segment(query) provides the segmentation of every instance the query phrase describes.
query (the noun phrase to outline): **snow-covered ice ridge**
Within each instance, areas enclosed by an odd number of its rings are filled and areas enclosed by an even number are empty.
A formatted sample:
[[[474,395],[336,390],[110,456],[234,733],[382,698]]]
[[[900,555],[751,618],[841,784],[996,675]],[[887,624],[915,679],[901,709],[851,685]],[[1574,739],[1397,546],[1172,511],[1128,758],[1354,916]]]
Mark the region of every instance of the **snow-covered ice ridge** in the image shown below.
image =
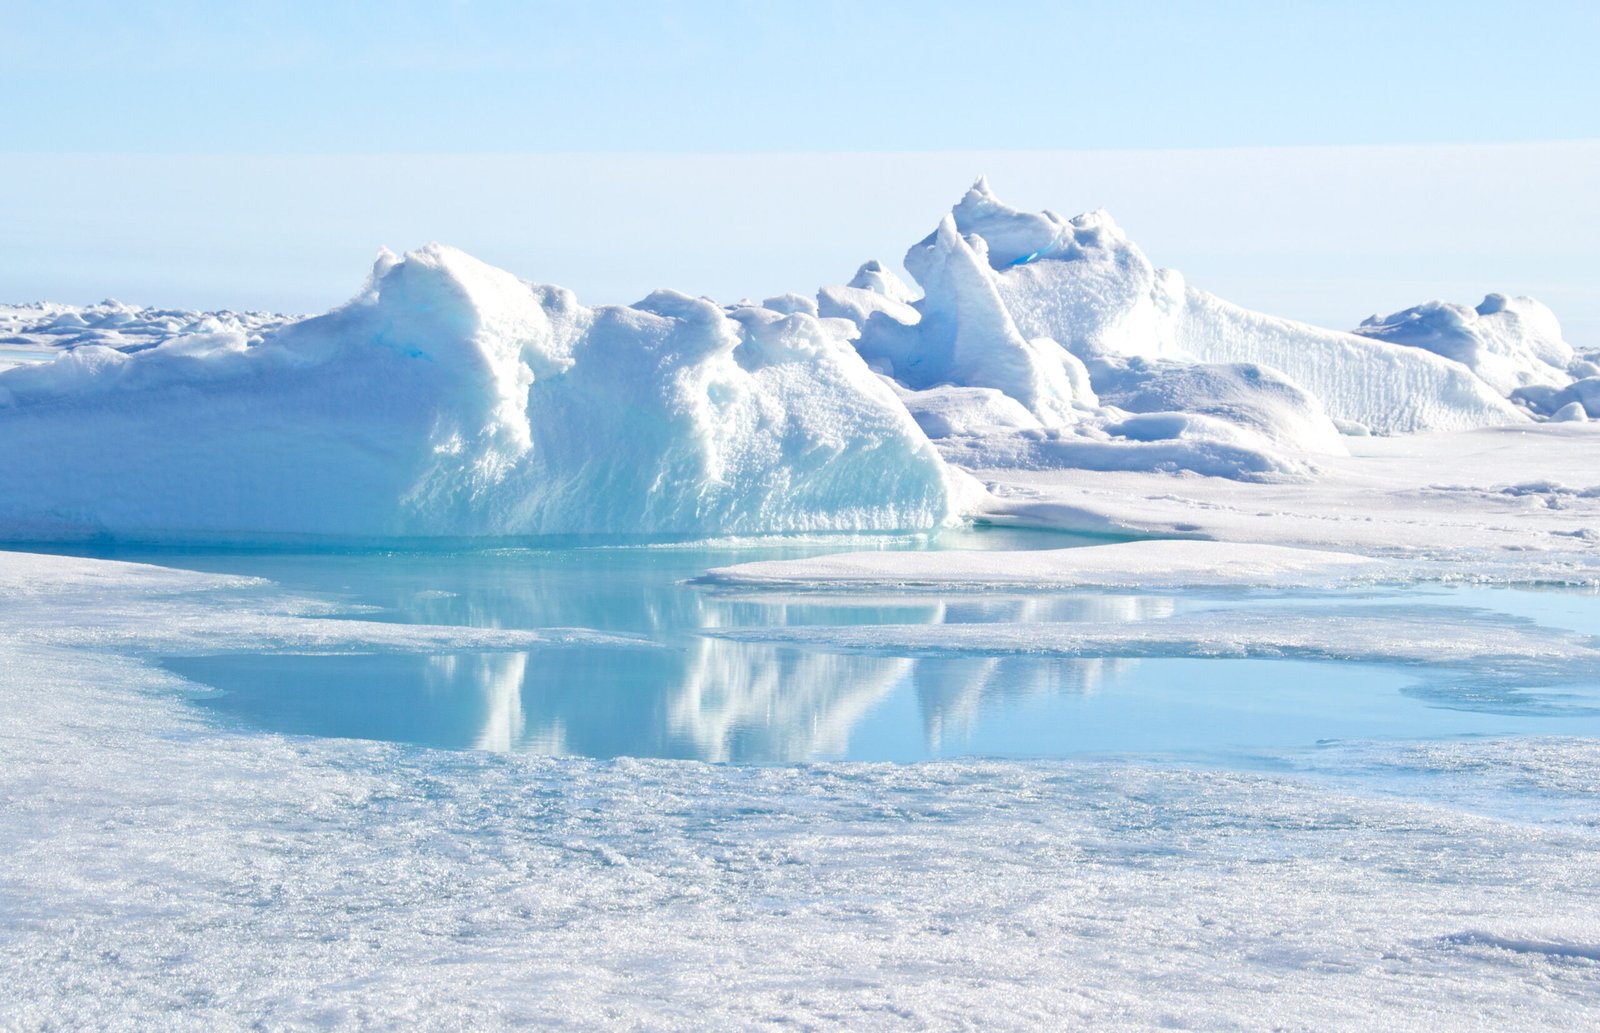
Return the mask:
[[[0,306],[0,537],[335,535],[677,534],[930,529],[990,506],[964,470],[1190,473],[1236,481],[1283,483],[1312,479],[1348,452],[1351,437],[1600,419],[1600,355],[1578,353],[1538,301],[1492,295],[1475,308],[1432,301],[1340,333],[1247,311],[1186,284],[1180,273],[1155,267],[1103,210],[1069,219],[1005,206],[981,179],[904,259],[916,288],[871,261],[846,285],[727,306],[662,290],[631,306],[585,307],[566,289],[530,284],[442,245],[380,258],[368,283],[348,305],[303,321],[259,314],[160,312],[116,304]]]
[[[13,537],[278,533],[371,536],[804,531],[931,528],[953,517],[964,481],[944,463],[887,383],[870,372],[841,332],[810,315],[747,305],[730,309],[662,290],[631,307],[586,308],[564,289],[530,285],[446,246],[431,245],[404,257],[381,254],[369,283],[352,302],[327,314],[277,327],[254,344],[240,328],[178,334],[140,351],[87,343],[48,361],[0,372],[0,533]]]

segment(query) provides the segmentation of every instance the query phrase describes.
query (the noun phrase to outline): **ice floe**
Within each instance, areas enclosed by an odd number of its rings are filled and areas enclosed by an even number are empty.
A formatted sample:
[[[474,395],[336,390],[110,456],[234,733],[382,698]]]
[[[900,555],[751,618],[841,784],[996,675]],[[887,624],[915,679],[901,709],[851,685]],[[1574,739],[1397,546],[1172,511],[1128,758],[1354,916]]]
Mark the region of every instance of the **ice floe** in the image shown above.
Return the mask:
[[[1153,540],[1027,552],[959,551],[930,554],[881,552],[858,552],[795,560],[761,561],[710,570],[699,580],[711,585],[772,588],[842,588],[871,590],[885,587],[1031,589],[1086,587],[1140,587],[1152,589],[1190,585],[1281,586],[1337,583],[1382,571],[1382,564],[1361,555],[1266,545],[1184,540]]]
[[[1519,690],[1557,684],[1592,683],[1600,673],[1600,640],[1578,633],[1460,608],[1431,607],[1425,611],[1389,604],[1331,608],[1242,606],[1187,612],[1140,621],[1011,622],[992,624],[781,627],[716,632],[731,639],[892,656],[1043,656],[1096,659],[1155,657],[1290,659],[1410,665],[1425,668],[1432,679],[1447,671],[1453,678]]]
[[[0,954],[9,992],[6,1019],[22,1027],[430,1026],[542,1024],[578,1028],[803,1025],[827,1027],[934,1026],[1144,1028],[1175,1024],[1234,1029],[1270,1001],[1271,1017],[1253,1027],[1467,1029],[1591,1024],[1597,1012],[1591,887],[1600,879],[1600,828],[1564,815],[1593,812],[1595,744],[1587,740],[1334,745],[1281,758],[1272,772],[1246,772],[1136,762],[720,765],[662,761],[558,759],[229,731],[200,719],[171,675],[80,635],[69,644],[0,636],[0,681],[6,701],[0,772],[0,909],[9,919]],[[41,584],[53,574],[84,588],[61,598],[41,590],[8,599],[7,625],[101,621],[84,602],[95,590],[157,631],[176,591],[262,592],[259,583],[77,560],[54,567],[4,554],[0,570],[33,566],[7,586]],[[487,747],[519,720],[511,701],[484,732]]]

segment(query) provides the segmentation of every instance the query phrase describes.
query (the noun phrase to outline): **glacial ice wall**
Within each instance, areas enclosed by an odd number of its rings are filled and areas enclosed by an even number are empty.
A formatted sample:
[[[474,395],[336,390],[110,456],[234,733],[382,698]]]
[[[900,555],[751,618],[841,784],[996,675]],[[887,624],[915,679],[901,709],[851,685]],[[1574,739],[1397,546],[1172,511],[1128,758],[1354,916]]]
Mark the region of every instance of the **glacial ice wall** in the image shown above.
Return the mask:
[[[954,515],[961,477],[947,468],[888,385],[869,371],[836,325],[803,311],[719,307],[705,300],[659,291],[633,307],[586,308],[562,288],[532,286],[450,248],[432,245],[401,258],[385,252],[366,287],[351,303],[322,316],[270,329],[254,343],[237,327],[180,335],[132,352],[90,342],[46,362],[0,373],[0,533],[7,537],[134,536],[651,534],[931,528]]]

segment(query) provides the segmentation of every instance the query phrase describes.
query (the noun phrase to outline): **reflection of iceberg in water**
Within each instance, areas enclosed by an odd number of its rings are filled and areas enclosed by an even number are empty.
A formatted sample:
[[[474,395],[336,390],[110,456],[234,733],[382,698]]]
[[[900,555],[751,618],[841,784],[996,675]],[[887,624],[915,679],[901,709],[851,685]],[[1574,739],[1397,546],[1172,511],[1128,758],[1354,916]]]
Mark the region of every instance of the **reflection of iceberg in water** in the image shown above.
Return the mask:
[[[682,648],[644,650],[583,646],[533,654],[479,655],[432,659],[428,675],[430,692],[453,692],[480,722],[471,744],[480,749],[597,756],[666,756],[718,761],[796,761],[843,755],[859,718],[905,679],[911,660],[844,656],[681,635],[683,631],[771,623],[937,622],[944,611],[936,601],[888,600],[866,607],[821,601],[720,598],[684,588],[673,579],[632,576],[650,555],[624,551],[590,555],[601,563],[570,570],[557,555],[539,577],[510,577],[496,568],[448,593],[410,594],[405,601],[417,619],[475,625],[566,623],[620,630],[681,643]],[[615,564],[631,576],[613,579],[593,569]]]
[[[686,587],[685,579],[751,552],[692,548],[529,550],[316,558],[315,564],[290,558],[272,572],[298,590],[327,593],[410,622],[477,627],[580,627],[646,638],[656,645],[641,648],[580,641],[524,653],[179,658],[173,669],[226,690],[207,704],[255,723],[291,733],[382,739],[442,747],[609,757],[674,757],[720,761],[789,762],[845,756],[878,757],[885,741],[896,758],[953,751],[1029,700],[1086,693],[1127,666],[1127,661],[1017,657],[909,658],[883,653],[830,651],[823,640],[807,646],[716,637],[703,633],[771,628],[1145,620],[1172,612],[1172,599],[1076,592],[1047,594],[878,592],[873,594],[722,592]]]
[[[453,692],[478,721],[470,744],[479,749],[598,756],[668,756],[714,761],[788,762],[846,756],[853,731],[874,707],[903,687],[914,693],[928,752],[937,754],[968,739],[986,712],[1052,696],[1087,693],[1138,662],[1118,659],[964,658],[908,658],[839,653],[694,635],[679,648],[646,651],[597,646],[538,653],[440,657],[429,660],[429,692]],[[698,593],[673,594],[667,606],[647,606],[640,616],[651,626],[701,631],[763,624],[966,623],[983,622],[1136,621],[1167,616],[1175,609],[1171,598],[1086,594],[870,601],[866,606],[843,599],[720,599]]]
[[[668,715],[671,731],[693,744],[699,758],[712,761],[758,760],[796,761],[845,755],[852,729],[859,719],[903,679],[914,661],[811,652],[703,638],[692,651],[687,676],[670,703]]]
[[[1130,670],[1139,661],[1119,658],[1045,659],[1034,657],[1003,657],[995,658],[938,658],[917,660],[911,678],[923,721],[926,745],[930,753],[939,754],[946,744],[969,739],[983,711],[998,706],[1014,706],[1028,699],[1094,692],[1101,684]],[[1170,597],[1140,596],[1074,595],[950,604],[943,623],[964,623],[976,620],[1025,623],[1061,621],[1138,621],[1168,617],[1176,607]],[[971,615],[965,611],[974,604],[982,609]]]
[[[466,706],[465,696],[476,689],[481,715],[471,748],[499,752],[527,748],[526,720],[522,704],[522,692],[529,656],[526,652],[432,656],[427,658],[426,678],[430,694],[454,693],[458,698],[455,705]]]

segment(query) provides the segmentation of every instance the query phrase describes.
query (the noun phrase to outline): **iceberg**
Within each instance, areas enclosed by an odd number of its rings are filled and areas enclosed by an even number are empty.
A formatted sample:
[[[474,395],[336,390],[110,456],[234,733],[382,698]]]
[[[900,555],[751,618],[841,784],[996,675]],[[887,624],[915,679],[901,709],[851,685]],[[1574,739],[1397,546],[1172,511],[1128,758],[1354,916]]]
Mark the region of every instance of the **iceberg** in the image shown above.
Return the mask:
[[[0,533],[9,538],[327,535],[375,537],[597,533],[667,534],[929,529],[953,517],[965,482],[947,467],[895,394],[853,351],[841,322],[816,318],[807,308],[724,307],[663,290],[630,307],[583,307],[566,289],[531,285],[449,247],[431,245],[402,257],[383,252],[367,285],[351,302],[322,316],[266,328],[256,341],[240,325],[204,324],[131,351],[92,341],[62,351],[54,360],[0,371]]]
[[[1067,220],[1053,212],[1026,213],[1002,203],[981,177],[929,237],[911,248],[904,263],[925,293],[915,302],[863,304],[861,290],[826,289],[822,296],[830,313],[856,320],[859,349],[870,362],[913,390],[949,384],[994,388],[1012,397],[1048,426],[1066,426],[1101,403],[1111,381],[1125,392],[1130,362],[1257,367],[1256,382],[1264,386],[1263,406],[1283,411],[1290,386],[1299,390],[1292,403],[1304,434],[1286,442],[1281,424],[1267,443],[1314,452],[1338,451],[1332,429],[1377,434],[1466,429],[1524,421],[1528,417],[1470,368],[1442,354],[1385,339],[1381,333],[1345,333],[1252,312],[1187,285],[1179,272],[1156,268],[1105,211],[1094,211]],[[1227,389],[1236,402],[1248,377]]]

